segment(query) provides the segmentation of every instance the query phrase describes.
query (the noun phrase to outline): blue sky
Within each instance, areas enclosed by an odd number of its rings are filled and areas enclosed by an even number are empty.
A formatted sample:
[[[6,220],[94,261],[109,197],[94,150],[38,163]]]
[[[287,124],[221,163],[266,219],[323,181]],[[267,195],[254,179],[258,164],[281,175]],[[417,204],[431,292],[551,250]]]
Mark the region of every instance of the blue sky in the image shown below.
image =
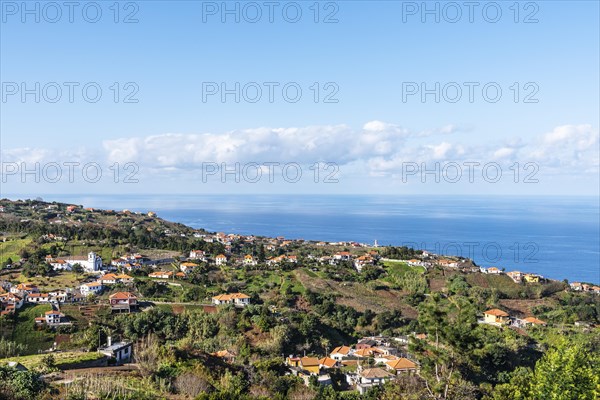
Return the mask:
[[[40,23],[33,14],[23,15],[22,2],[2,2],[0,75],[2,83],[1,118],[2,193],[118,193],[124,190],[140,193],[288,193],[577,194],[598,195],[599,55],[599,10],[597,1],[564,1],[518,2],[519,16],[513,2],[477,2],[471,23],[465,3],[456,1],[463,16],[452,24],[456,9],[443,2],[427,2],[427,7],[440,9],[439,24],[430,13],[422,22],[422,2],[364,1],[318,2],[319,22],[315,24],[315,2],[276,2],[271,24],[265,2],[257,2],[263,17],[256,23],[245,21],[256,14],[248,2],[227,2],[227,7],[240,9],[240,23],[230,14],[222,22],[222,2],[178,1],[120,2],[119,23],[114,23],[114,1],[99,2],[102,15],[95,24],[85,20],[81,10],[86,7],[88,21],[96,12],[89,2],[79,2],[70,24],[66,7],[57,23],[50,23],[56,12],[40,3]],[[56,162],[98,163],[104,175],[98,182],[76,175],[71,183],[65,177],[57,182],[42,172],[38,183],[21,171]],[[241,87],[255,81],[264,93],[255,104],[248,101],[254,92],[236,103],[233,96],[203,95],[209,84],[234,88],[237,81]],[[297,164],[304,175],[298,182],[282,178],[280,170],[269,183],[264,163]],[[229,168],[260,165],[263,177],[257,184],[242,174],[238,183],[233,174],[221,176],[223,162]],[[496,183],[477,168],[473,182],[466,178],[466,162],[500,167],[504,177]],[[463,175],[456,183],[442,172],[437,182],[420,169],[443,168],[460,164]],[[319,161],[335,164],[334,183],[322,183],[325,170],[316,178],[310,166]],[[429,94],[423,102],[419,94],[403,97],[408,86],[434,88],[440,82],[440,102]],[[103,92],[96,104],[84,99],[80,88],[91,82]],[[280,88],[291,83],[303,91],[298,103],[285,100]],[[501,88],[502,96],[496,103],[485,99],[480,88],[487,84]],[[33,93],[21,99],[21,83],[32,89],[40,82],[40,102],[36,104]],[[42,88],[54,81],[61,87],[62,96],[55,104],[52,84],[44,94]],[[269,102],[265,82],[275,82],[274,101]],[[73,102],[69,102],[66,82],[75,82]],[[470,103],[465,82],[474,82],[474,99]],[[137,182],[123,184],[123,175],[133,171]],[[298,7],[303,12],[297,23],[288,22]],[[123,102],[126,95],[135,92],[136,103]],[[453,104],[455,86],[462,89],[462,96]],[[119,183],[115,181],[114,163],[119,162]],[[335,103],[324,102],[326,94],[334,93]],[[137,23],[122,23],[131,12]],[[529,172],[539,181],[522,182]],[[488,22],[496,17],[497,4],[502,14],[496,23]],[[119,90],[118,102],[114,103],[115,81]],[[127,162],[136,164],[129,171],[122,168]],[[327,15],[339,22],[323,23]],[[320,90],[315,104],[315,82]]]

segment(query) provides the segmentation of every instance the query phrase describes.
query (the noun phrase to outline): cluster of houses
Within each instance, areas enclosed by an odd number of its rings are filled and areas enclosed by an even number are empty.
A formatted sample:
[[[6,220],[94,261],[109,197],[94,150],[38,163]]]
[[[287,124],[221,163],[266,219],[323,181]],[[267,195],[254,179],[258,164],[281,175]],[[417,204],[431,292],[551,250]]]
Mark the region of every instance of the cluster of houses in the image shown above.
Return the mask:
[[[496,267],[490,267],[486,268],[481,266],[480,271],[485,274],[500,275],[504,274],[511,278],[515,283],[520,283],[524,282],[529,283],[537,283],[542,282],[546,280],[542,275],[531,273],[525,273],[518,271],[510,271],[505,273],[503,269]]]
[[[110,265],[114,268],[119,268],[124,269],[130,272],[134,271],[139,270],[145,265],[152,262],[150,259],[138,253],[132,254],[126,254],[116,259],[112,259]]]
[[[491,309],[484,312],[483,319],[478,322],[496,326],[511,326],[519,328],[533,326],[545,326],[548,324],[546,322],[532,316],[523,319],[510,316],[507,312],[497,308],[495,309]]]
[[[360,340],[352,347],[343,345],[335,348],[325,357],[301,357],[292,355],[286,358],[286,363],[293,374],[299,376],[308,384],[311,376],[315,377],[320,384],[325,385],[331,384],[331,378],[329,372],[333,369],[345,367],[345,374],[347,384],[363,394],[371,388],[382,384],[397,377],[401,374],[417,374],[420,368],[418,362],[409,355],[398,349],[399,346],[392,346],[393,343],[402,345],[408,343],[407,337],[393,339],[382,337],[368,337]]]
[[[55,304],[72,300],[75,294],[72,290],[54,290],[47,293],[41,293],[37,286],[27,283],[22,283],[15,285],[6,284],[0,290],[0,306],[1,308],[0,315],[6,315],[13,314],[26,303],[40,304]]]
[[[330,385],[332,382],[330,372],[335,369],[343,369],[345,376],[346,383],[362,394],[375,386],[381,385],[388,381],[396,378],[402,374],[418,374],[420,369],[419,363],[406,353],[401,350],[408,342],[408,336],[394,338],[377,336],[361,338],[353,347],[344,345],[334,348],[326,357],[302,356],[289,355],[285,360],[291,373],[303,379],[307,386],[312,378],[322,385]],[[212,355],[230,363],[234,362],[236,358],[236,353],[226,349],[211,353]]]
[[[568,285],[570,285],[571,290],[579,292],[590,292],[596,294],[600,294],[600,286],[594,285],[578,282],[572,282]]]

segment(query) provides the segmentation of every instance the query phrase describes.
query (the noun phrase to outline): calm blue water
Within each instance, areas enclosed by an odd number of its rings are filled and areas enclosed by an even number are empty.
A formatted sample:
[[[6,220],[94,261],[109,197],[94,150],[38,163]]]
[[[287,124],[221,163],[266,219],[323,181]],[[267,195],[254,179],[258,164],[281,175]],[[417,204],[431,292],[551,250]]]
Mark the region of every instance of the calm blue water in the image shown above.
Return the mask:
[[[80,196],[65,198],[48,195],[43,200],[65,201],[92,207],[141,211],[153,210],[163,218],[212,231],[328,241],[350,241],[411,246],[444,254],[453,254],[473,258],[479,265],[500,267],[538,273],[550,278],[600,282],[600,207],[598,197],[513,197],[483,196],[479,197],[405,196],[305,196],[283,195],[137,196]]]

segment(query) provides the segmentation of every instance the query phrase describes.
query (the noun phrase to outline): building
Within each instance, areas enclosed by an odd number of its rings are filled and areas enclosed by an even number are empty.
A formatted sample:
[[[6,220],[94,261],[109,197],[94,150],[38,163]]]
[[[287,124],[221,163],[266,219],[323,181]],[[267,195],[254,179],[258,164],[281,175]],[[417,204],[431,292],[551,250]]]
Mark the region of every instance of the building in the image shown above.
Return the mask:
[[[29,294],[38,293],[40,292],[37,286],[32,284],[26,283],[22,283],[17,285],[10,288],[10,293],[19,295],[20,297],[24,297]]]
[[[138,307],[137,297],[129,292],[118,292],[109,296],[109,303],[110,301],[111,310],[120,312],[125,311],[130,312]]]
[[[521,283],[523,280],[523,273],[519,271],[511,271],[506,273],[506,275],[510,277],[515,283]]]
[[[79,264],[86,272],[90,272],[99,271],[102,267],[103,263],[102,258],[93,252],[89,252],[87,257],[75,256],[65,257],[60,260],[54,260],[50,263],[53,267],[55,269],[71,270],[75,264]],[[52,264],[57,261],[56,265]]]
[[[203,261],[206,261],[206,255],[204,251],[200,250],[191,250],[189,254],[189,258]]]
[[[152,278],[161,279],[168,279],[173,278],[174,274],[173,271],[156,271],[151,273],[150,274],[149,272],[148,277]]]
[[[500,269],[496,267],[488,267],[486,271],[487,274],[494,274],[498,275],[503,273],[504,272]]]
[[[216,296],[212,297],[212,303],[216,305],[228,304],[232,304],[238,306],[245,306],[250,304],[250,296],[242,293],[233,293],[231,294],[223,294]]]
[[[319,361],[320,360],[315,357],[303,357],[299,359],[298,367],[312,375],[318,375],[320,370],[320,365]]]
[[[104,287],[102,283],[97,281],[96,282],[86,283],[81,285],[80,288],[80,292],[83,296],[87,296],[91,294],[97,295],[97,294],[101,293]]]
[[[351,355],[352,351],[351,347],[345,346],[340,346],[333,349],[334,350],[330,353],[330,357],[336,361],[340,361],[347,357]]]
[[[523,278],[527,283],[538,283],[543,278],[539,275],[535,274],[525,274]]]
[[[502,324],[500,325],[509,324],[510,320],[509,314],[499,309],[492,309],[484,312],[484,322],[491,324]]]
[[[249,266],[253,266],[257,265],[257,261],[251,255],[247,255],[244,257],[243,264]]]
[[[221,254],[220,254],[215,257],[215,261],[217,266],[226,265],[227,261],[227,257],[225,255]]]
[[[418,369],[417,364],[410,360],[406,358],[399,358],[399,359],[386,362],[386,367],[392,372],[397,374],[403,372],[416,372]]]
[[[387,371],[381,368],[367,368],[360,371],[358,375],[358,381],[356,385],[358,390],[360,394],[364,394],[371,388],[375,386],[379,386],[392,379],[394,375]]]
[[[27,295],[26,300],[29,303],[47,303],[51,302],[51,296],[47,293],[32,293]]]
[[[569,284],[571,289],[575,291],[582,291],[583,289],[582,283],[580,282],[572,282]]]
[[[547,324],[546,322],[541,320],[534,317],[528,317],[524,319],[523,318],[522,322],[524,326],[535,326],[533,325],[542,326],[546,326]]]
[[[198,266],[198,264],[191,262],[182,262],[184,263],[180,263],[180,270],[185,273],[187,273],[191,271]]]
[[[375,340],[371,339],[362,339],[355,345],[356,350],[361,350],[368,349],[377,345],[377,343]]]
[[[351,260],[352,257],[350,252],[345,251],[343,252],[339,252],[333,255],[332,260],[337,261],[347,261]]]
[[[24,303],[24,299],[18,295],[13,293],[5,293],[0,295],[0,301],[1,315],[12,314],[18,309],[22,307]]]
[[[70,325],[70,322],[66,321],[66,316],[62,313],[57,311],[51,310],[52,311],[47,311],[41,319],[48,325],[52,326],[59,325]],[[36,318],[36,323],[39,323],[40,318]]]
[[[319,359],[319,364],[321,369],[326,369],[335,368],[338,364],[338,362],[334,359],[328,357],[324,357],[324,358]]]
[[[133,277],[130,276],[125,274],[117,274],[109,273],[102,276],[98,281],[104,285],[109,285],[119,283],[129,283],[133,282]]]
[[[132,360],[133,352],[133,344],[130,342],[124,342],[124,341],[112,343],[112,338],[109,336],[107,340],[107,345],[103,347],[99,347],[97,351],[102,354],[114,360],[118,364],[122,364],[128,362]]]

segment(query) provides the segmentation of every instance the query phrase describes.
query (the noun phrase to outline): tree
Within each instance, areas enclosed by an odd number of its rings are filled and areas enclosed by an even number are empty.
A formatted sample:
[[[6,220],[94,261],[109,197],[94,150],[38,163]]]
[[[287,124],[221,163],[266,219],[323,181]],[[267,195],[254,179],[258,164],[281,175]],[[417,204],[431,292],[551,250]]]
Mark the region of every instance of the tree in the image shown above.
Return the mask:
[[[600,398],[600,357],[597,352],[589,352],[582,343],[571,343],[566,339],[561,339],[556,347],[549,349],[536,366],[532,377],[530,394],[532,398],[563,400],[571,399],[590,400]]]
[[[83,267],[78,263],[75,263],[72,268],[72,271],[76,273],[78,275],[82,274],[84,271]]]

